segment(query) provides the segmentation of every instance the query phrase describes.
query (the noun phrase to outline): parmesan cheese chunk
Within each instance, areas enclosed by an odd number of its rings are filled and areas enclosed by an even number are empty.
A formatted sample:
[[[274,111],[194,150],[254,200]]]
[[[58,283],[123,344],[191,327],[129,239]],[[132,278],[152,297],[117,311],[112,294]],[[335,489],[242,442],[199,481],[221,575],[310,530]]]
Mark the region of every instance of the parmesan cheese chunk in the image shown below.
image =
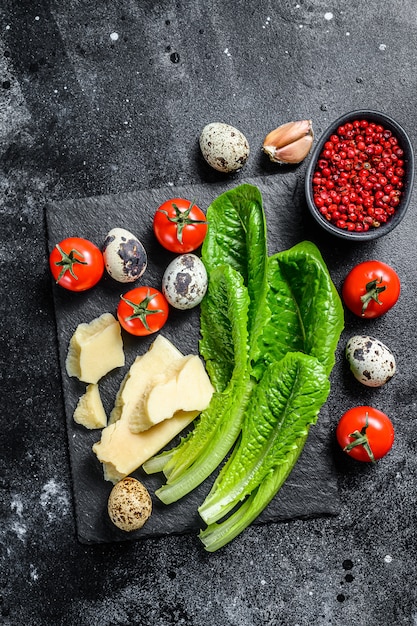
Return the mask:
[[[104,428],[107,423],[107,418],[101,399],[98,386],[97,384],[89,384],[84,395],[80,397],[76,408],[73,415],[73,418],[75,422],[84,426],[89,429],[93,429]]]
[[[135,434],[131,432],[127,421],[123,418],[108,426],[102,431],[101,440],[93,445],[93,451],[103,466],[104,479],[115,483],[132,473],[147,460],[163,448],[191,422],[199,413],[195,412],[179,412],[173,417],[141,433]]]
[[[195,355],[184,356],[171,342],[159,334],[148,351],[136,359],[121,384],[111,416],[109,425],[101,431],[101,440],[93,445],[93,451],[103,466],[104,478],[112,482],[117,482],[137,469],[146,461],[162,449],[192,421],[209,403],[213,390],[200,358]]]
[[[146,380],[141,388],[141,395],[137,397],[136,402],[131,405],[128,415],[129,425],[130,430],[134,433],[142,432],[162,420],[171,417],[175,411],[165,411],[164,416],[156,420],[148,420],[147,405],[147,400],[149,396],[153,391],[155,387],[160,387],[163,394],[171,394],[171,399],[176,393],[176,380],[179,372],[188,358],[180,353],[180,357],[171,355],[162,368],[158,369],[152,367],[147,373]],[[164,398],[161,396],[159,401],[164,402]]]
[[[183,357],[182,353],[167,339],[162,335],[159,334],[146,353],[136,358],[129,371],[122,382],[116,397],[115,404],[110,416],[110,423],[113,423],[122,417],[130,423],[134,424],[136,415],[142,410],[143,400],[143,396],[152,385],[155,378],[159,376],[165,371],[173,366],[176,362],[180,362]]]
[[[188,411],[196,410],[200,412],[208,407],[214,390],[200,358],[196,355],[189,355],[182,359],[180,369],[165,381],[156,383],[149,392],[145,401],[145,410],[142,416],[142,430],[150,427],[157,423],[170,418],[179,410]]]
[[[124,365],[125,361],[120,324],[109,312],[104,314],[88,323],[80,323],[70,341],[66,362],[66,369],[69,376],[74,376],[85,383],[96,383],[106,374],[113,369]]]

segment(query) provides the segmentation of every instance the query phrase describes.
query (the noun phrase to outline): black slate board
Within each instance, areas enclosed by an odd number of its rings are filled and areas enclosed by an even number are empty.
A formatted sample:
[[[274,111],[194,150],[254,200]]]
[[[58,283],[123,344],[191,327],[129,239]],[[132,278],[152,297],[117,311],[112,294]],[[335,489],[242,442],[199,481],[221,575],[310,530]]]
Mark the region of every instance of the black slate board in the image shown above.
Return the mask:
[[[78,324],[91,320],[104,312],[115,313],[119,295],[132,287],[118,284],[106,275],[99,284],[87,293],[74,294],[53,285],[58,340],[76,516],[78,538],[83,543],[93,543],[141,539],[146,537],[197,532],[201,526],[197,509],[210,487],[213,477],[178,503],[166,507],[153,496],[154,513],[141,531],[127,534],[117,530],[108,519],[106,509],[111,483],[104,481],[101,466],[90,448],[100,437],[100,431],[90,431],[74,423],[72,416],[79,397],[85,391],[85,385],[66,375],[65,362],[69,341]],[[165,268],[174,255],[162,249],[153,237],[152,222],[154,211],[164,200],[180,196],[196,201],[203,210],[221,193],[237,185],[229,180],[223,183],[154,189],[116,195],[81,199],[49,204],[46,210],[49,249],[66,236],[88,237],[100,247],[109,229],[121,226],[137,235],[147,249],[149,260],[148,269],[138,283],[158,287]],[[340,511],[337,485],[329,443],[329,423],[326,406],[323,406],[317,425],[312,428],[302,456],[280,492],[258,519],[257,523],[336,514]],[[270,253],[285,249],[308,237],[302,215],[302,182],[293,171],[284,175],[241,181],[257,185],[262,193],[268,226],[268,243]],[[173,311],[162,332],[183,352],[198,353],[199,310],[185,312]],[[108,374],[99,384],[104,406],[108,414],[122,378],[136,356],[146,351],[155,337],[135,338],[123,333],[126,366]],[[142,480],[152,494],[161,483],[161,476],[147,476],[140,470],[133,474]]]

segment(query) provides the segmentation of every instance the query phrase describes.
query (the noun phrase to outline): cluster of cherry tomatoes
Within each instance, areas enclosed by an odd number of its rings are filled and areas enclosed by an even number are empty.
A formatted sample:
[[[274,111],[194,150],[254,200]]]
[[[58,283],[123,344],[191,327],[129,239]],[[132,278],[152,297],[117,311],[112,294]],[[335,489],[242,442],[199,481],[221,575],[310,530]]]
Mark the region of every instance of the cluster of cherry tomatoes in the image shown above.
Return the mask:
[[[395,305],[400,295],[400,280],[394,269],[383,262],[373,260],[363,262],[355,266],[347,275],[342,287],[342,298],[348,309],[357,316],[368,319],[374,319],[383,315]],[[341,417],[336,430],[336,437],[339,444],[345,452],[354,459],[365,462],[372,462],[385,456],[391,450],[394,440],[394,427],[388,416],[380,410],[370,406],[358,406],[350,409]]]
[[[105,270],[105,265],[102,251],[92,242],[80,237],[69,237],[57,244],[49,255],[49,264],[52,275],[57,284],[70,291],[79,292],[85,291],[95,286],[101,279]],[[169,251],[178,254],[183,254],[196,250],[204,241],[208,228],[205,214],[194,202],[181,198],[173,198],[165,202],[156,210],[153,220],[153,231],[160,244]],[[149,335],[160,330],[168,319],[169,304],[162,292],[150,286],[139,286],[129,291],[121,297],[117,309],[117,316],[122,327],[131,334],[139,336]]]

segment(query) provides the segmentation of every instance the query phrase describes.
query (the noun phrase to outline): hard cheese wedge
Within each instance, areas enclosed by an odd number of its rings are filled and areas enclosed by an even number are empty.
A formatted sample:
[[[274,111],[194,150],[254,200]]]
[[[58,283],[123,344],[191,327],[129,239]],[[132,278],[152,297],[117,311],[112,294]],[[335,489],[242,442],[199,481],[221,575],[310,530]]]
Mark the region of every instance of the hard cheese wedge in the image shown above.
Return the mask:
[[[214,391],[200,358],[196,355],[189,355],[182,358],[180,368],[171,376],[164,381],[156,383],[150,390],[145,398],[141,427],[143,430],[169,418],[179,410],[187,411],[194,410],[202,411],[208,406]]]
[[[180,363],[183,355],[173,344],[162,335],[158,335],[147,352],[143,355],[137,357],[123,381],[117,394],[115,405],[110,416],[110,424],[122,418],[130,424],[134,424],[136,418],[135,416],[142,411],[143,403],[143,396],[150,388],[155,378],[159,377],[167,370],[173,367],[174,363]],[[136,430],[133,426],[132,431]]]
[[[176,391],[172,391],[175,405],[171,404],[168,418],[152,426],[148,416],[145,412],[146,400],[154,387],[164,381],[177,381],[179,372],[191,359],[185,356],[162,335],[158,335],[148,351],[136,359],[122,383],[112,412],[111,423],[102,431],[101,440],[93,445],[93,451],[103,466],[104,478],[112,482],[116,482],[134,471],[152,456],[162,449],[201,412],[198,406],[186,411],[181,410],[176,398]],[[147,429],[140,432],[132,432],[132,423],[146,424]],[[212,393],[211,385],[199,357],[195,357],[199,362]],[[192,377],[187,383],[189,388],[195,384]],[[205,397],[206,407],[210,399],[206,393]],[[186,368],[184,371],[193,376],[193,372]],[[160,394],[160,401],[165,402],[166,398]],[[195,387],[200,388],[201,384],[196,380]],[[164,408],[164,415],[168,414]]]
[[[85,383],[96,383],[106,374],[114,368],[123,366],[125,362],[120,324],[111,313],[106,313],[88,323],[79,324],[70,341],[66,362],[66,368],[69,376],[74,376]]]
[[[93,451],[103,466],[104,479],[115,483],[133,472],[152,456],[162,449],[198,415],[198,411],[192,412],[180,412],[170,419],[162,422],[142,433],[134,434],[130,431],[128,423],[125,419],[121,419],[105,428],[102,432],[101,440],[93,445]]]
[[[93,429],[104,428],[107,423],[107,418],[101,399],[98,386],[97,384],[89,384],[84,395],[80,397],[76,408],[73,415],[73,420],[89,429]]]

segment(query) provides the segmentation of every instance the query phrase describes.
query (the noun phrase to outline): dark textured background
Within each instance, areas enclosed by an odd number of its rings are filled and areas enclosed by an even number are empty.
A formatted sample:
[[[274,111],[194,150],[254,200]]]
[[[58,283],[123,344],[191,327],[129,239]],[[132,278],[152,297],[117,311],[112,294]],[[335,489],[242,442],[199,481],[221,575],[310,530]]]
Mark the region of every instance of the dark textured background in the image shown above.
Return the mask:
[[[267,131],[291,119],[311,118],[318,136],[334,118],[352,109],[371,108],[385,112],[404,125],[416,145],[415,116],[417,19],[413,0],[381,2],[273,2],[254,0],[238,3],[187,1],[2,0],[0,7],[0,83],[1,235],[0,264],[2,277],[0,374],[3,403],[0,434],[0,624],[107,626],[138,624],[204,626],[416,625],[416,508],[415,247],[415,199],[397,232],[373,244],[358,247],[323,241],[323,250],[338,289],[351,263],[376,256],[396,267],[404,284],[397,308],[371,326],[347,316],[344,337],[369,328],[395,351],[399,373],[385,389],[367,391],[353,383],[343,360],[341,343],[325,414],[329,421],[329,445],[336,469],[341,505],[339,516],[253,526],[232,544],[214,555],[204,553],[195,535],[175,536],[125,544],[82,546],[76,539],[70,473],[51,284],[48,273],[44,208],[47,203],[168,186],[209,184],[223,179],[204,166],[196,140],[203,125],[216,120],[232,123],[245,133],[253,150],[245,170],[229,179],[231,186],[252,177],[285,179],[294,188],[294,220],[302,212],[300,186],[306,166],[278,169],[264,160],[259,148]],[[391,415],[397,429],[393,452],[374,467],[352,464],[332,444],[335,424],[341,412],[356,403],[372,403]],[[292,215],[276,213],[284,234]]]

